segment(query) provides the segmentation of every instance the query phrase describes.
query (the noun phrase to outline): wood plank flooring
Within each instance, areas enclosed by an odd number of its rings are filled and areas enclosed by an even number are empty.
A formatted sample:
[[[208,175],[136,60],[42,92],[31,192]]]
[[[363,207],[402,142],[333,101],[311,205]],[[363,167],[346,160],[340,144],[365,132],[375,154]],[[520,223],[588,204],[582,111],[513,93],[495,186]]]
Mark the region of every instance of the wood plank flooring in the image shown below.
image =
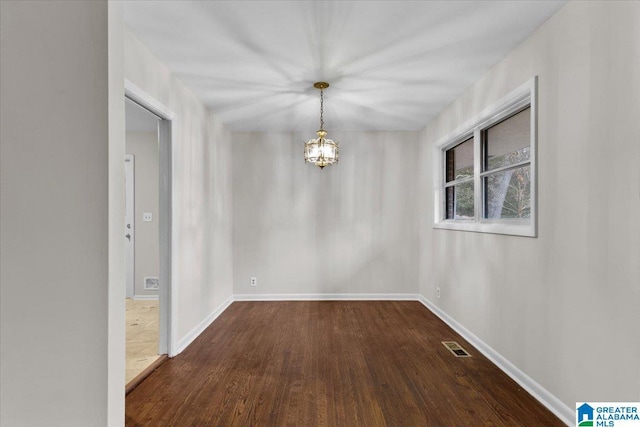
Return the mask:
[[[180,355],[167,361],[126,397],[126,426],[335,426],[560,426],[564,424],[422,305],[413,301],[303,301],[299,302],[235,302],[191,345]],[[456,340],[474,357],[457,359],[440,342],[447,340]]]
[[[157,361],[159,357],[158,351],[159,345],[159,300],[135,300],[127,298],[126,301],[126,355],[125,384],[128,384],[146,369]]]

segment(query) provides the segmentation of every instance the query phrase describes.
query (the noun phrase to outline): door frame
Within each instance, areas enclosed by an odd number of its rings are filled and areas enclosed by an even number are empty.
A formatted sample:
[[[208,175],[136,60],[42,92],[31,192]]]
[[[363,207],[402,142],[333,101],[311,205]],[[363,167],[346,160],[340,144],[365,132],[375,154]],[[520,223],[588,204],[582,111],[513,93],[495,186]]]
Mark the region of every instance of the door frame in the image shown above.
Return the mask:
[[[130,241],[125,243],[126,246],[129,242],[131,247],[125,247],[126,298],[133,298],[135,291],[135,160],[134,155],[129,154],[125,154],[125,201],[125,218],[128,217],[129,221],[125,221],[125,227],[124,234],[129,236]]]
[[[174,153],[175,129],[174,123],[176,116],[171,110],[127,79],[125,79],[125,91],[124,96],[159,117],[158,129],[159,167],[159,280],[160,283],[159,292],[160,307],[159,312],[159,354],[166,354],[170,357],[176,356],[178,348],[176,336],[177,328],[176,308],[178,299],[174,265],[176,253],[173,222],[175,211],[173,200]]]

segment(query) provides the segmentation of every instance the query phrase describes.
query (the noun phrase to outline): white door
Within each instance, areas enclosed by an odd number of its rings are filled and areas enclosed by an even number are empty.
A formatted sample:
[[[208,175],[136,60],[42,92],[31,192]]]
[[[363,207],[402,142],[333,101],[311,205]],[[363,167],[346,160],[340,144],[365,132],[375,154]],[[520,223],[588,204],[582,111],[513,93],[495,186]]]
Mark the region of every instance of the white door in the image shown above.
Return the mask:
[[[125,244],[126,297],[131,299],[134,295],[135,254],[134,250],[135,246],[134,238],[135,216],[134,193],[134,155],[125,155],[125,228],[124,232]]]

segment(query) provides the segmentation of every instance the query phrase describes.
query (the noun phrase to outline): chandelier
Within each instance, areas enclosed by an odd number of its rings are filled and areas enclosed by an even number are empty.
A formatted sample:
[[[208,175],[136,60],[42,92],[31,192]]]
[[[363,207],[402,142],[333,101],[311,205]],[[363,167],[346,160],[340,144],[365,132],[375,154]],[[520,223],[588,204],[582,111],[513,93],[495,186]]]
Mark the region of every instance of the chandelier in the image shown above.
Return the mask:
[[[317,82],[313,84],[315,88],[320,89],[320,128],[317,132],[317,138],[308,140],[304,145],[305,162],[312,163],[321,168],[336,163],[338,160],[339,155],[338,150],[338,143],[326,138],[327,133],[324,129],[323,112],[323,90],[329,87],[329,84],[325,82]]]

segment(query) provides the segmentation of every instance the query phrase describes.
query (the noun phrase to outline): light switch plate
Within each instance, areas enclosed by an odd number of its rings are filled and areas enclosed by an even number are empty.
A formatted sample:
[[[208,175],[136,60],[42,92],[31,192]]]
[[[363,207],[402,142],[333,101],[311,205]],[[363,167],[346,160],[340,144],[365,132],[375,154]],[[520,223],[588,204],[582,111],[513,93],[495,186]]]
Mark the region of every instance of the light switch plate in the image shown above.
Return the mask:
[[[143,221],[146,222],[151,222],[152,220],[152,213],[143,213]]]

